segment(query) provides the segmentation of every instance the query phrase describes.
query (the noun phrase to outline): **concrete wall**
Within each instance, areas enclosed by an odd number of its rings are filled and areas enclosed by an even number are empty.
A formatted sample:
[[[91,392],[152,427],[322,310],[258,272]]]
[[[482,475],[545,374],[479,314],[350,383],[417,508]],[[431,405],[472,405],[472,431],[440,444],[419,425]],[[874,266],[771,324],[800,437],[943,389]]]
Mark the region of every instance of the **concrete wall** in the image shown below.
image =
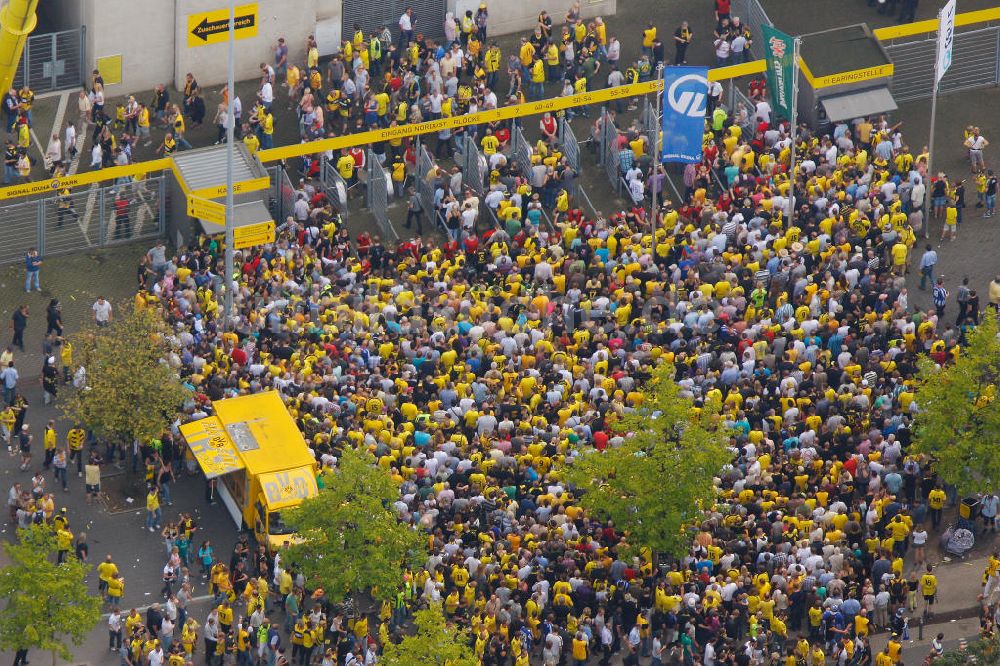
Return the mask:
[[[108,95],[150,90],[160,82],[182,87],[186,73],[192,72],[203,87],[223,84],[227,75],[227,47],[225,42],[188,48],[188,15],[228,8],[227,0],[45,0],[59,5],[67,18],[67,27],[75,27],[77,20],[87,27],[86,71],[90,72],[98,58],[116,54],[123,55],[123,83],[108,87]],[[303,62],[305,36],[316,33],[322,54],[332,52],[332,45],[339,43],[343,0],[256,0],[259,8],[257,36],[236,41],[236,80],[258,78],[260,62],[273,62],[272,47],[280,35],[286,38],[292,61]],[[561,26],[566,11],[572,3],[566,0],[487,0],[490,7],[490,34],[496,35],[527,31],[534,27],[538,15],[544,8],[549,11],[556,26]],[[583,17],[588,18],[599,15],[608,16],[615,14],[617,0],[581,0]],[[467,9],[477,10],[480,0],[447,0],[449,9],[460,15]],[[237,0],[238,4],[251,0]]]
[[[145,91],[162,82],[182,87],[186,72],[192,72],[202,86],[214,86],[224,83],[227,77],[227,47],[225,42],[188,48],[188,15],[229,8],[227,0],[50,0],[65,4],[70,15],[76,10],[87,27],[87,56],[86,71],[91,71],[97,58],[120,53],[123,57],[124,75],[122,85],[109,86],[108,93],[114,95],[127,91]],[[290,0],[295,10],[291,12],[289,0],[258,0],[258,36],[236,41],[236,80],[257,78],[261,61],[273,62],[272,47],[282,35],[290,47],[290,57],[300,62],[304,60],[306,36],[315,32],[318,21],[334,19],[338,24],[343,0]],[[240,4],[250,0],[236,0]]]
[[[256,0],[259,8],[257,36],[236,41],[236,80],[258,78],[260,62],[273,62],[272,47],[279,37],[284,37],[289,47],[289,60],[304,61],[305,37],[314,31],[319,0],[260,0]],[[188,15],[227,7],[226,0],[176,0],[174,86],[182,87],[186,73],[191,72],[202,86],[213,86],[224,83],[227,78],[227,58],[228,48],[226,42],[188,48]],[[291,5],[295,7],[295,11],[289,11]]]
[[[108,86],[106,93],[110,96],[131,92],[145,92],[158,83],[168,83],[173,79],[174,25],[174,0],[161,0],[141,2],[134,0],[85,0],[82,20],[86,28],[86,64],[87,80],[98,58],[118,54],[122,54],[123,84]]]
[[[493,35],[500,35],[531,30],[537,25],[537,16],[544,10],[548,11],[553,21],[554,26],[562,27],[566,13],[573,3],[569,0],[502,0],[488,0],[489,15],[488,34]],[[580,0],[582,17],[590,19],[595,16],[610,16],[615,14],[617,0]],[[481,0],[448,0],[448,9],[458,17],[464,15],[466,10],[477,11]]]

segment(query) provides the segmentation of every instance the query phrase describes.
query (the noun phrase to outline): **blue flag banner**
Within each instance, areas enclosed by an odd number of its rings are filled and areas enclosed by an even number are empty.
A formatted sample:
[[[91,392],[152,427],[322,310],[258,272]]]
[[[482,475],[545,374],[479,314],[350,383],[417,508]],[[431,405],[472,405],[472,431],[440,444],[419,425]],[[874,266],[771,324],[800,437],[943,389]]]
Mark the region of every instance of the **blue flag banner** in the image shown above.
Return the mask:
[[[682,163],[699,163],[702,158],[702,139],[704,135],[709,86],[707,67],[670,66],[665,68],[663,77],[662,158],[663,162]]]

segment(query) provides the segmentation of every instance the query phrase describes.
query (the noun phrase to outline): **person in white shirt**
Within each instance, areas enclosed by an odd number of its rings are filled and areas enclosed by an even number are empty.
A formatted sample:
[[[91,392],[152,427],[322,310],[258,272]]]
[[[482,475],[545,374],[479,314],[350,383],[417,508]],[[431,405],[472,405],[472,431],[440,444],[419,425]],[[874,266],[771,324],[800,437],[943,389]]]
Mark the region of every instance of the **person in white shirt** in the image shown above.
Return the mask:
[[[67,123],[64,133],[63,147],[66,152],[66,161],[70,162],[76,157],[77,151],[77,133],[75,125],[71,122],[67,122]]]
[[[400,31],[399,37],[397,45],[397,50],[401,51],[413,40],[413,10],[408,7],[400,17],[398,23]]]
[[[109,646],[109,650],[115,652],[121,647],[122,642],[123,620],[120,610],[116,608],[110,614],[108,618]]]
[[[965,140],[964,145],[968,149],[971,168],[973,173],[979,173],[985,169],[985,165],[983,155],[984,148],[988,146],[989,142],[980,134],[980,128],[975,127],[972,134]]]
[[[92,307],[94,319],[97,326],[102,327],[106,326],[111,322],[113,309],[111,304],[102,296],[100,296]]]
[[[770,126],[772,110],[770,104],[764,100],[758,101],[755,106],[755,114],[758,121],[764,122],[769,124]],[[777,141],[777,135],[775,135],[774,140]]]
[[[262,104],[267,111],[270,113],[273,102],[273,88],[271,82],[264,82],[260,89],[259,96]]]

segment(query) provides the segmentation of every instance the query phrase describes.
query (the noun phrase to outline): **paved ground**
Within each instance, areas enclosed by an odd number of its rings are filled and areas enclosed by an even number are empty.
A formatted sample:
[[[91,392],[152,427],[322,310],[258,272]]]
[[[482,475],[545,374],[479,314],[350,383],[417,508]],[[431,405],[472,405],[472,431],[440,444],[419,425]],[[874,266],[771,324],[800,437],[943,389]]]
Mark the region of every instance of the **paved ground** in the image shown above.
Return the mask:
[[[39,434],[48,418],[58,418],[61,434],[68,428],[55,407],[41,407],[41,395],[37,380],[45,306],[52,297],[62,300],[67,331],[72,333],[90,318],[90,305],[100,292],[116,303],[131,296],[137,259],[147,248],[147,244],[134,244],[107,250],[47,259],[42,272],[43,293],[23,293],[23,272],[19,264],[0,268],[0,314],[7,322],[14,307],[26,302],[31,309],[27,353],[18,357],[31,407],[27,422]],[[158,537],[142,530],[143,512],[138,509],[110,515],[103,506],[83,504],[80,479],[73,477],[65,503],[69,506],[74,531],[86,530],[94,559],[111,552],[126,576],[126,605],[142,606],[155,599],[164,552]],[[688,4],[643,0],[622,0],[619,15],[609,20],[609,33],[621,38],[627,59],[637,54],[637,36],[648,17],[653,17],[663,33],[670,33],[680,20],[689,19],[697,36],[689,57],[691,63],[710,62],[711,13],[707,3],[699,3],[696,11]],[[978,123],[991,139],[996,130],[994,110],[1000,100],[1000,91],[992,90],[940,98],[937,164],[951,175],[967,173],[960,146],[962,126]],[[969,208],[958,241],[941,248],[941,269],[952,287],[960,273],[967,270],[974,287],[983,290],[996,269],[988,223]],[[874,27],[885,24],[862,0],[821,3],[795,0],[766,0],[763,5],[779,26],[794,33],[866,19]],[[974,610],[985,556],[993,546],[993,540],[983,537],[969,560],[941,564],[938,573],[941,583],[941,610]],[[174,490],[175,503],[165,518],[181,510],[194,511],[203,529],[202,537],[212,539],[219,554],[229,554],[235,535],[234,525],[221,506],[207,507],[202,498],[202,487],[195,478],[181,481]],[[580,183],[598,208],[605,211],[618,209],[625,203],[616,197],[592,157],[584,150],[584,173]],[[908,662],[924,658],[931,637],[942,629],[950,641],[976,634],[974,620],[926,626],[924,643],[915,640],[907,649]],[[929,102],[919,102],[902,108],[896,116],[905,122],[904,133],[915,149],[926,142]],[[90,642],[80,648],[73,663],[108,664],[103,627],[97,627]],[[27,481],[31,473],[18,471],[14,460],[0,454],[0,491],[5,491],[14,480]],[[59,98],[41,101],[35,113],[36,127],[53,126]],[[283,110],[283,121],[277,124],[278,144],[297,141],[297,133],[288,121],[291,113]],[[214,128],[206,126],[188,133],[195,146],[214,142]],[[994,4],[992,0],[961,0],[959,11],[969,11]],[[922,2],[918,18],[932,17],[942,2]],[[351,221],[354,230],[372,222],[360,209]],[[239,92],[248,104],[256,82],[240,83]],[[574,124],[578,138],[585,139],[588,121],[582,119]],[[151,158],[154,146],[139,149],[139,159]],[[914,290],[914,302],[927,306],[926,296]],[[193,609],[200,619],[208,612],[205,603]],[[70,100],[66,117],[75,116],[75,100]],[[505,53],[517,37],[503,39]],[[401,221],[402,209],[393,209],[394,220]],[[277,109],[283,107],[284,93],[279,91]],[[0,531],[3,538],[11,538],[9,527]],[[220,98],[209,95],[209,107]],[[36,132],[43,143],[48,135]],[[163,131],[154,131],[157,142]]]

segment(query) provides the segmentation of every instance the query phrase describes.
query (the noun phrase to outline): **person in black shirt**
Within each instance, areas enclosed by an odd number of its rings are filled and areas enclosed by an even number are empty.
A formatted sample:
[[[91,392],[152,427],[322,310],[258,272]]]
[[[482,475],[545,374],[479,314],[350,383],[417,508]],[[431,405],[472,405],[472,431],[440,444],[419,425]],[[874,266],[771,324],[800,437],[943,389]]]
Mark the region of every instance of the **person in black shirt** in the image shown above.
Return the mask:
[[[17,169],[18,153],[15,145],[12,141],[8,141],[4,153],[4,184],[8,185],[17,178],[18,174]]]
[[[686,64],[686,52],[693,38],[693,33],[689,28],[688,21],[683,21],[678,29],[674,32],[674,38],[675,52],[674,65]]]
[[[992,217],[995,213],[998,184],[997,179],[992,169],[987,171],[987,181],[985,197],[986,199],[986,209],[984,217]]]

